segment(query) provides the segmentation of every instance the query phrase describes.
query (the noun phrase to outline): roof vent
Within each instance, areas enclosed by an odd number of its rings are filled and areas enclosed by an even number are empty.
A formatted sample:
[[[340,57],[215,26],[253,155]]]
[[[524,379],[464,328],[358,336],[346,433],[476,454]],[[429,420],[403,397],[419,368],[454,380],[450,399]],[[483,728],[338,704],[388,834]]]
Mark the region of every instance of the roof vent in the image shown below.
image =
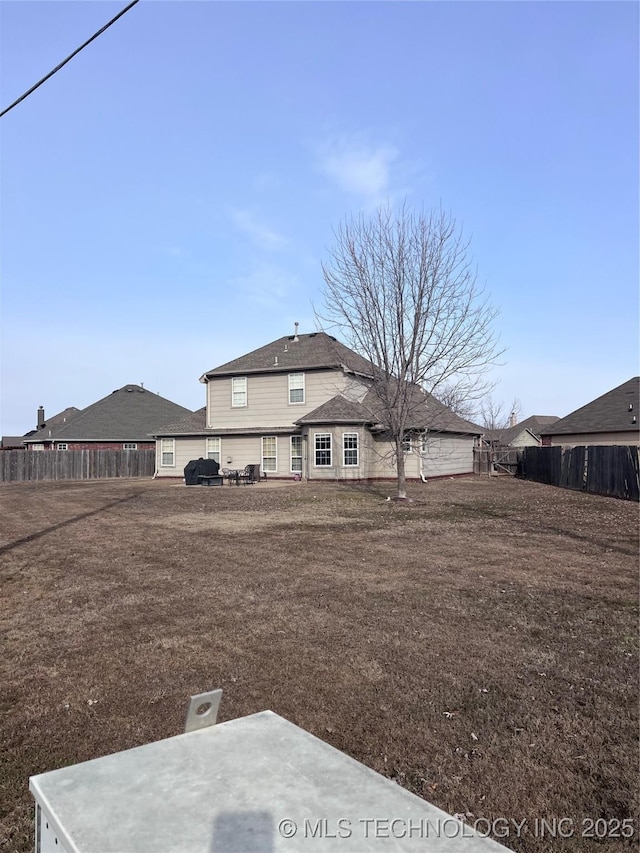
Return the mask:
[[[284,351],[285,353],[289,351],[288,348],[288,344],[285,344],[284,349]]]
[[[632,417],[632,423],[635,424],[637,420],[635,415],[633,416]]]
[[[294,324],[294,330],[295,328],[293,340],[295,342],[299,342],[298,333],[299,322],[297,320]]]
[[[631,411],[633,410],[633,403],[629,403],[629,407],[628,410]]]
[[[274,366],[277,366],[278,364],[278,359],[277,354],[274,359]]]

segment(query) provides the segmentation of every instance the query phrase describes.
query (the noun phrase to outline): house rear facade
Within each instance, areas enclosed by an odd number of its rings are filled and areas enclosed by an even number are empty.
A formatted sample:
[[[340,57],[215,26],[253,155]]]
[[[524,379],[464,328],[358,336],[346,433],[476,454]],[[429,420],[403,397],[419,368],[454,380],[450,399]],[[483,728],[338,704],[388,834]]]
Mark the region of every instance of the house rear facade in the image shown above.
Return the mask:
[[[369,362],[323,331],[299,336],[296,332],[204,373],[200,379],[205,386],[205,407],[157,431],[156,477],[182,477],[184,468],[191,459],[214,458],[221,466],[236,470],[257,462],[268,477],[320,480],[356,480],[397,477],[393,447],[380,423],[371,391],[374,368]],[[473,446],[481,430],[462,419],[423,392],[404,440],[407,478],[427,477],[473,473]]]

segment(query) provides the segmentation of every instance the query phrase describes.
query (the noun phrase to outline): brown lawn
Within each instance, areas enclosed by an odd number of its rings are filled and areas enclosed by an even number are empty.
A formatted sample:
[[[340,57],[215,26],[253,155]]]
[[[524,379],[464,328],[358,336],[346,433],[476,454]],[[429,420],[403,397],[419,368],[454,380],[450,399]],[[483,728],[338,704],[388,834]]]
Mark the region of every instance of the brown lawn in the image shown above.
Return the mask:
[[[393,488],[300,484],[207,488],[155,481],[1,484],[2,510],[0,556],[2,650],[1,661],[0,847],[21,853],[32,850],[32,802],[27,788],[30,775],[181,733],[189,695],[222,686],[221,721],[269,708],[451,813],[465,813],[470,823],[480,818],[524,820],[571,818],[575,837],[551,842],[529,833],[500,839],[515,851],[604,851],[638,845],[638,505],[514,480],[465,478],[410,486],[415,502],[406,506],[384,501]],[[581,837],[586,820],[600,820],[610,838],[599,842]],[[635,820],[634,839],[615,838],[619,820]]]

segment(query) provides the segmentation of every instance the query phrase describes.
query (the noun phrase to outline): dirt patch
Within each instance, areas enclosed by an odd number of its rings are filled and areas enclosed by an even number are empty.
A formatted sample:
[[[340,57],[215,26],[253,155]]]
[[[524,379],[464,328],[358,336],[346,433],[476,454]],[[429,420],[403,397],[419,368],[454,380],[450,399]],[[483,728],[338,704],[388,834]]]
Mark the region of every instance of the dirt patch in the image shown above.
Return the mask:
[[[504,836],[506,846],[522,852],[635,850],[638,838],[638,542],[637,505],[515,480],[461,479],[410,485],[410,505],[385,500],[394,491],[387,485],[282,484],[279,488],[188,488],[158,481],[6,484],[0,487],[3,509],[0,573],[1,675],[0,845],[18,853],[32,850],[32,802],[27,788],[30,775],[181,733],[188,696],[222,686],[221,720],[272,709],[450,813],[468,814],[470,819],[534,821],[570,818],[578,829],[571,839]],[[635,819],[635,838],[594,840],[580,837],[584,818],[605,821]]]
[[[157,519],[152,523],[184,532],[206,532],[228,534],[241,534],[281,528],[285,529],[293,527],[326,527],[332,525],[348,523],[349,519],[323,514],[317,514],[310,518],[307,513],[300,510],[287,512],[286,514],[269,512],[264,510],[257,512],[221,512],[215,515],[203,508],[197,513],[182,513],[170,515]]]

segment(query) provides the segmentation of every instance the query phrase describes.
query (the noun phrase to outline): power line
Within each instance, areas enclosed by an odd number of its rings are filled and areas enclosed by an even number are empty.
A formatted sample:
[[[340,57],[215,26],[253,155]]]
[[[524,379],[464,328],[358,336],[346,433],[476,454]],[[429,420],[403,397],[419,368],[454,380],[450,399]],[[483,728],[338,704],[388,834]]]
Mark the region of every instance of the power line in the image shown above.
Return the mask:
[[[138,0],[132,0],[132,2],[79,47],[44,77],[9,106],[0,113],[0,118],[7,113],[25,99],[57,72],[82,50],[105,31],[114,23],[135,5],[140,1]]]

